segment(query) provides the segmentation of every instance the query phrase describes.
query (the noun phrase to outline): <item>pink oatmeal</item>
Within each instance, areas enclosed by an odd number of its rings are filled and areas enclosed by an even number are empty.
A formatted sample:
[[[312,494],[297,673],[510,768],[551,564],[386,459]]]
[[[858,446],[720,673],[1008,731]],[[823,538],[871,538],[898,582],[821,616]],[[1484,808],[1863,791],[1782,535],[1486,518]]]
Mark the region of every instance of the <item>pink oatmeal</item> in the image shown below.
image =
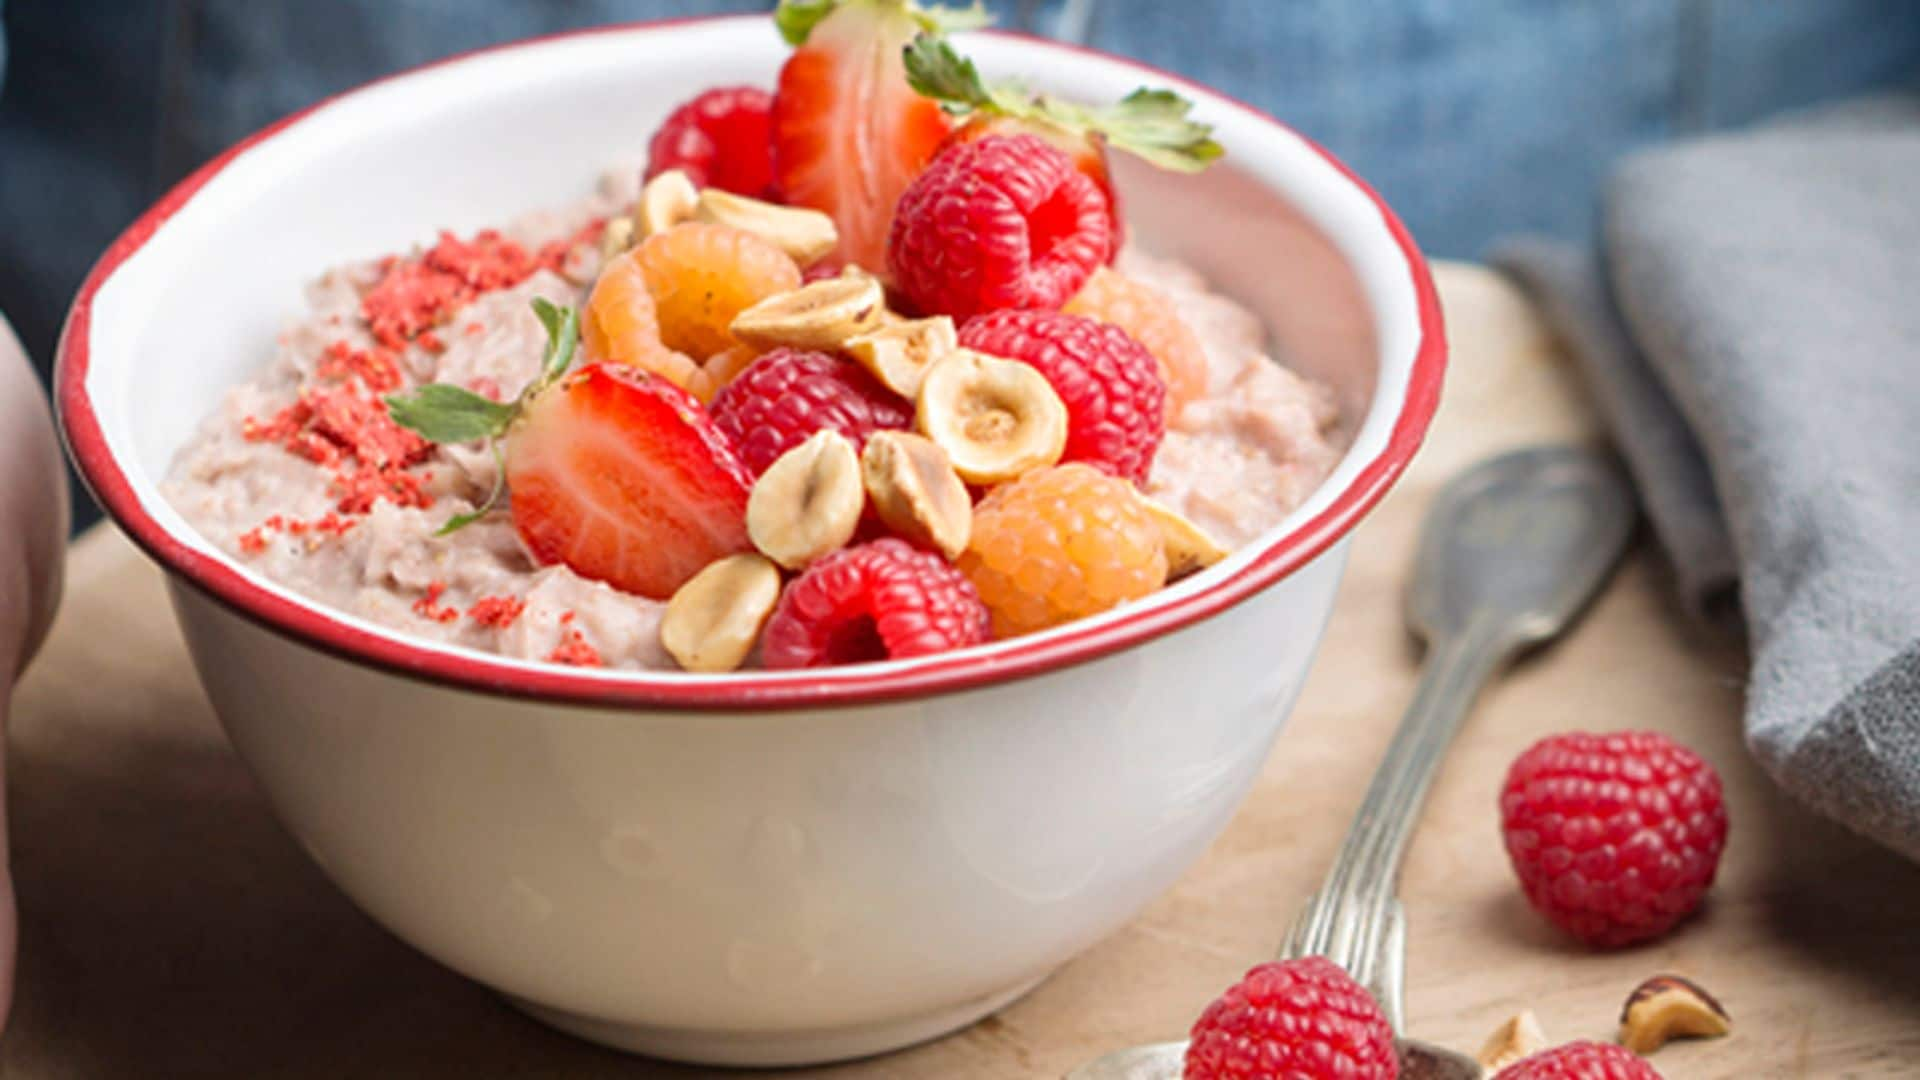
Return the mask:
[[[529,305],[534,297],[577,307],[598,270],[597,224],[631,203],[638,191],[629,173],[605,180],[596,196],[565,212],[533,216],[498,234],[441,238],[420,253],[332,269],[310,285],[307,312],[280,336],[276,358],[252,381],[233,389],[176,457],[163,490],[190,523],[251,570],[324,604],[412,635],[518,658],[613,668],[675,668],[659,640],[663,602],[625,593],[560,566],[538,566],[523,548],[507,513],[497,511],[447,537],[434,534],[448,519],[483,502],[495,479],[494,457],[480,444],[432,446],[388,419],[382,395],[429,382],[452,383],[496,399],[511,398],[537,374],[546,334]],[[1330,394],[1271,359],[1259,320],[1182,265],[1129,251],[1118,269],[1166,294],[1205,347],[1211,377],[1207,391],[1170,420],[1146,489],[1232,549],[1278,522],[1324,479],[1339,455],[1339,419]]]

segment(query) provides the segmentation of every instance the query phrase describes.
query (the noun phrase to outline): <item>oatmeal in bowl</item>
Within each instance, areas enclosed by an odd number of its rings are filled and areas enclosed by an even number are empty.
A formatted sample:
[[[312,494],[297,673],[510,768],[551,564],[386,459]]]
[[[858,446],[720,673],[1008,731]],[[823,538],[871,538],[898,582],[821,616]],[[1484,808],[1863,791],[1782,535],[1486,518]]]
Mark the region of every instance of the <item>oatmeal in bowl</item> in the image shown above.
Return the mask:
[[[1109,155],[1132,152],[1181,173],[1202,170],[1220,150],[1180,99],[1153,100],[1166,129],[1136,137],[1142,104],[1072,112],[983,83],[953,43],[922,29],[904,56],[908,79],[964,104],[955,121],[933,96],[911,95],[891,107],[935,121],[926,146],[891,146],[899,210],[889,219],[812,159],[782,152],[844,122],[810,82],[773,97],[744,86],[704,91],[660,125],[646,171],[613,171],[576,205],[320,273],[264,369],[232,391],[176,455],[162,490],[187,521],[232,558],[303,596],[412,636],[549,664],[633,669],[802,667],[904,658],[1020,636],[1141,601],[1274,527],[1332,471],[1347,433],[1331,392],[1273,356],[1262,321],[1185,265],[1122,243],[1127,221],[1110,181]],[[836,503],[779,498],[783,475],[837,469],[847,491]],[[692,654],[718,604],[726,611],[734,647]],[[881,489],[882,454],[898,458],[916,499]],[[736,570],[673,601],[704,569],[725,561]],[[714,595],[742,573],[775,588]],[[941,538],[924,518],[945,493]],[[760,632],[791,647],[757,649]],[[792,530],[820,533],[795,549]]]
[[[611,1046],[709,1064],[791,1065],[878,1053],[952,1030],[1000,1008],[1153,901],[1220,832],[1273,748],[1332,610],[1350,535],[1418,449],[1445,367],[1439,312],[1420,254],[1384,205],[1335,161],[1269,117],[1130,61],[1009,35],[936,36],[909,82],[906,49],[938,20],[906,0],[785,5],[782,39],[762,16],[611,28],[482,51],[358,89],[257,135],[170,192],[106,253],[77,298],[61,348],[55,395],[74,462],[111,517],[163,567],[183,638],[220,721],[292,836],[359,907],[403,940],[549,1024]],[[1048,102],[1006,91],[1008,77],[1032,78]],[[1095,154],[1086,124],[1122,128]]]

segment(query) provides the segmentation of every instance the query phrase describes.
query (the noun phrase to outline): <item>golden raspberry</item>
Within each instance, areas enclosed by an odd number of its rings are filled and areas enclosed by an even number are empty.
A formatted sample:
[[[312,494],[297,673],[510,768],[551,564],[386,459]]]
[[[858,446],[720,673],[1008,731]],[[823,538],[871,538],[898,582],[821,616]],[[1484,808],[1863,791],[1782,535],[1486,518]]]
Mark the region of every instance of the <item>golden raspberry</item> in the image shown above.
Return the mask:
[[[1154,593],[1166,583],[1167,563],[1158,527],[1130,484],[1087,465],[1076,463],[1036,470],[995,489],[975,508],[970,545],[957,561],[990,610],[995,637],[1014,637],[1087,616]]]
[[[1167,416],[1170,420],[1187,402],[1205,394],[1208,381],[1208,361],[1199,339],[1178,313],[1172,302],[1161,292],[1109,268],[1100,267],[1063,310],[1119,327],[1146,348],[1159,362],[1167,390]]]
[[[633,251],[614,256],[605,267],[592,290],[581,314],[581,333],[588,357],[594,360],[637,367],[656,373],[705,401],[710,399],[716,387],[695,360],[663,343],[657,308]]]
[[[660,335],[666,346],[702,361],[738,343],[729,329],[739,312],[772,295],[800,288],[802,272],[790,257],[768,241],[747,232],[718,224],[691,222],[648,237],[635,251],[635,257],[656,306]]]

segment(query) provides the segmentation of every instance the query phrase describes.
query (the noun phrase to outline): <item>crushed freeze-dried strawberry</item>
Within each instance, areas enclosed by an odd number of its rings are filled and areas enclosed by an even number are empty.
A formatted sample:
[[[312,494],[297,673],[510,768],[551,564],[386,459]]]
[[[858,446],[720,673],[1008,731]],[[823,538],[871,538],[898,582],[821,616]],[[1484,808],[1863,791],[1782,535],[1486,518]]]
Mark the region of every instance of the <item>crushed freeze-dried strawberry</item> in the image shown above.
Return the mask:
[[[512,625],[524,611],[527,603],[522,599],[505,594],[480,597],[467,611],[468,617],[480,625],[503,630]]]
[[[437,355],[444,352],[448,346],[444,340],[436,333],[429,331],[420,335],[416,340],[420,347],[429,352]]]
[[[344,513],[363,514],[369,512],[375,503],[385,500],[404,508],[430,508],[434,503],[434,496],[423,488],[431,474],[410,472],[391,467],[377,467],[356,463],[338,471],[328,491],[339,499],[338,509]]]
[[[412,606],[413,611],[424,618],[443,623],[451,623],[459,618],[460,612],[455,608],[439,604],[439,600],[448,587],[445,582],[436,580],[429,583],[424,594],[417,599]]]
[[[500,401],[504,400],[502,389],[497,381],[490,376],[480,375],[469,380],[468,388],[477,394],[495,401]]]
[[[277,531],[292,536],[311,534],[339,536],[351,530],[358,523],[355,519],[344,517],[337,512],[331,511],[320,517],[308,520],[290,519],[280,514],[271,515],[254,528],[240,535],[238,543],[242,551],[249,554],[258,554],[268,547],[270,533]]]
[[[571,625],[575,614],[569,610],[560,620],[564,628],[560,642],[547,658],[551,662],[584,667],[604,667],[604,661],[596,649],[586,641],[581,631]]]
[[[401,385],[401,373],[392,353],[385,349],[377,347],[363,350],[354,349],[346,340],[333,342],[325,349],[314,371],[318,378],[343,382],[356,377],[371,391],[384,392],[396,389]]]

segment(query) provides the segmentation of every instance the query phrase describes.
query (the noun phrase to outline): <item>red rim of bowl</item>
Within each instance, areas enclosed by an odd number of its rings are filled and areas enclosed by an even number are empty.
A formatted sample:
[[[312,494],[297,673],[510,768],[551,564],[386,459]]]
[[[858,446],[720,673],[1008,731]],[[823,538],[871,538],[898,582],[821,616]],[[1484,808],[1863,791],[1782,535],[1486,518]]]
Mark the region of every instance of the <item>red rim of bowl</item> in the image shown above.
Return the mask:
[[[184,179],[121,234],[92,268],[70,310],[58,350],[54,395],[63,436],[83,478],[110,516],[155,560],[227,608],[267,628],[347,659],[372,663],[398,674],[482,692],[586,705],[727,710],[859,705],[950,692],[1032,676],[1123,650],[1209,617],[1274,584],[1322,552],[1360,520],[1400,476],[1422,441],[1437,404],[1447,360],[1442,316],[1429,269],[1405,227],[1372,189],[1328,151],[1254,107],[1165,71],[1095,50],[1037,38],[1033,42],[1127,66],[1155,80],[1220,98],[1304,143],[1372,202],[1403,255],[1417,303],[1420,339],[1402,405],[1386,445],[1318,515],[1278,537],[1238,570],[1207,587],[1170,601],[1146,604],[1125,617],[1056,633],[983,656],[970,649],[912,664],[883,663],[822,678],[818,670],[694,679],[673,673],[623,672],[599,676],[557,667],[529,668],[481,654],[450,652],[344,623],[319,605],[275,594],[249,580],[239,570],[182,542],[147,513],[114,457],[86,392],[92,305],[102,285],[217,174],[251,148],[287,130],[338,98],[326,99],[252,134]],[[357,89],[469,58],[588,34],[654,32],[694,24],[764,16],[721,16],[588,28],[475,50],[401,72]]]

